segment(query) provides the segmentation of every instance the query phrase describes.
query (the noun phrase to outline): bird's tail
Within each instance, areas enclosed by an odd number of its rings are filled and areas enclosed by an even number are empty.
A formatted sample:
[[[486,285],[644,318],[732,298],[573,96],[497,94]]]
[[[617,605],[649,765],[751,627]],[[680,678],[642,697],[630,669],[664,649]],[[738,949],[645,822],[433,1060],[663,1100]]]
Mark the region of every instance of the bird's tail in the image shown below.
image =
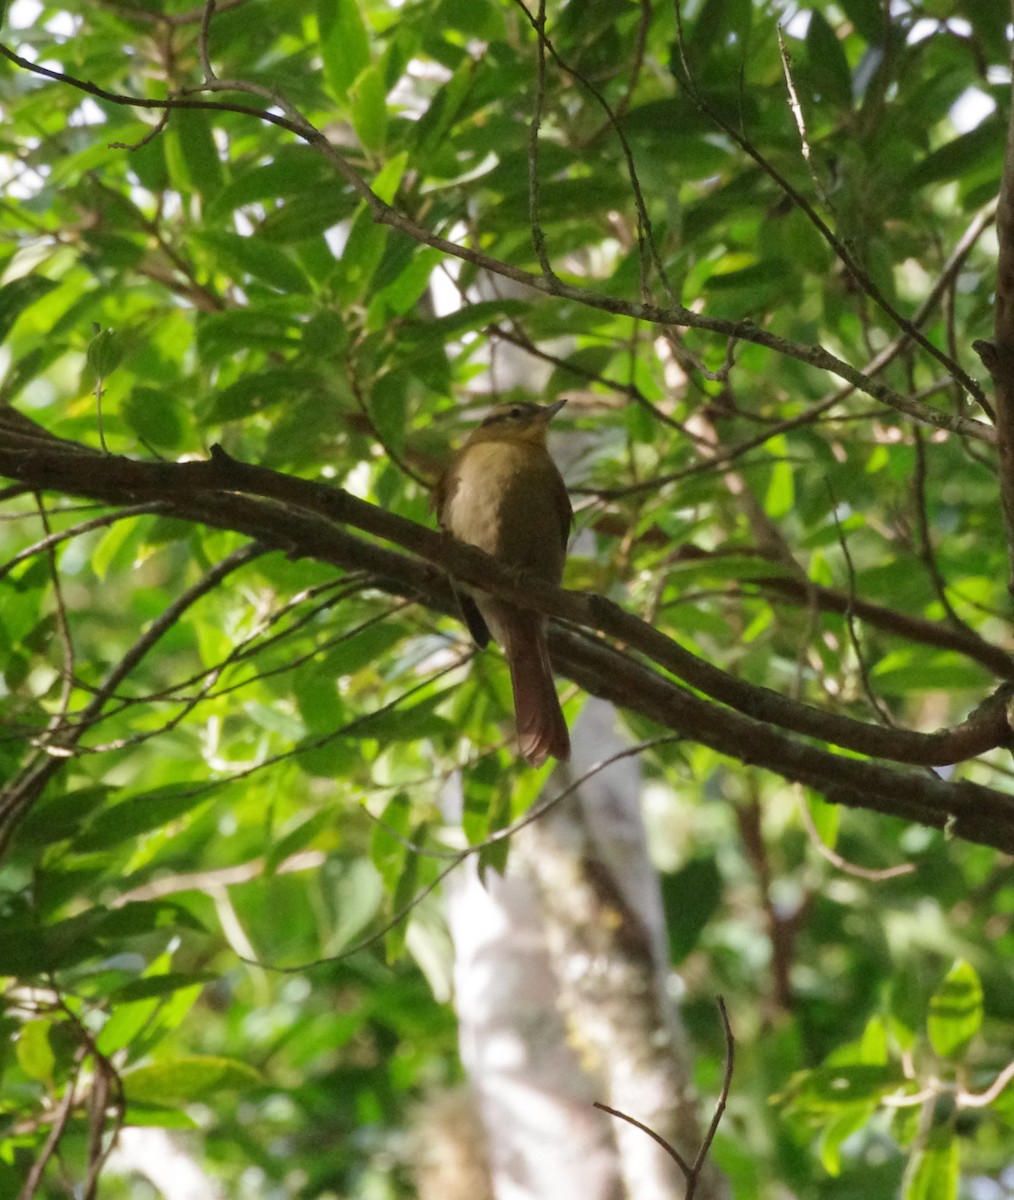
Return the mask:
[[[531,766],[540,766],[550,755],[560,761],[569,761],[571,751],[568,730],[557,696],[546,641],[544,621],[538,614],[515,610],[508,619],[500,621],[503,647],[510,669],[514,700],[518,741],[521,754]]]

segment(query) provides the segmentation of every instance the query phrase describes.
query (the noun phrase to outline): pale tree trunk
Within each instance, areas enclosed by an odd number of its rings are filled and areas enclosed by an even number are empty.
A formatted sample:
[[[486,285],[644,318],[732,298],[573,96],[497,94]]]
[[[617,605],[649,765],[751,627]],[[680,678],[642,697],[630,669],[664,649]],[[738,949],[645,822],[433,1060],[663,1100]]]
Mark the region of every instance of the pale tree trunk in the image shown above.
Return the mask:
[[[692,1162],[703,1135],[676,1009],[669,997],[666,931],[657,877],[648,859],[640,813],[640,771],[632,757],[611,765],[513,839],[506,878],[488,877],[484,888],[473,869],[460,872],[446,892],[456,959],[455,977],[462,1057],[488,1137],[489,1167],[494,1200],[676,1200],[684,1195],[684,1179],[670,1157],[644,1133],[592,1107],[597,1100],[644,1122]],[[611,707],[592,699],[573,730],[574,761],[567,775],[573,778],[621,748]],[[718,1173],[707,1168],[696,1189],[697,1200],[722,1200],[729,1193]],[[568,778],[559,770],[550,784],[551,793],[565,786]]]

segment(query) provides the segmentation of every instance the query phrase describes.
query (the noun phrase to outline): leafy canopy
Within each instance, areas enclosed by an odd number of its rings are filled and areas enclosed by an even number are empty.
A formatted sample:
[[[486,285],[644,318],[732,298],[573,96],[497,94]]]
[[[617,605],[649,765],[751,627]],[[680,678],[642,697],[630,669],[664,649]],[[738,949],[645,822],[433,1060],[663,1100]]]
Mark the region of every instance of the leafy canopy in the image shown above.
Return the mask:
[[[92,1195],[113,1128],[123,1125],[202,1129],[206,1169],[231,1180],[253,1167],[263,1195],[407,1195],[404,1169],[384,1166],[422,1086],[456,1076],[446,935],[427,889],[447,865],[440,789],[462,768],[465,836],[474,847],[527,811],[546,779],[517,765],[509,743],[509,684],[495,654],[473,659],[437,573],[360,536],[341,541],[297,503],[195,490],[154,469],[205,459],[216,444],[235,460],[343,488],[388,512],[429,525],[428,492],[452,444],[491,397],[570,398],[558,447],[579,513],[567,584],[617,603],[725,674],[757,730],[714,702],[692,728],[649,699],[647,641],[597,667],[585,642],[558,640],[568,717],[578,718],[586,687],[616,699],[650,786],[676,959],[690,979],[686,1013],[705,1094],[718,1090],[712,994],[725,993],[740,1047],[733,1104],[713,1150],[736,1195],[957,1197],[960,1178],[997,1177],[1010,1159],[1010,1095],[1002,1090],[1010,1020],[1011,889],[1001,869],[1010,770],[999,734],[944,759],[887,732],[955,727],[1009,675],[1005,546],[988,384],[970,342],[990,335],[1006,117],[1007,16],[993,0],[884,6],[860,0],[790,10],[766,0],[663,4],[594,0],[530,10],[511,0],[355,0],[49,4],[9,5],[2,68],[0,287],[4,468],[0,765],[6,817],[0,956],[5,988],[0,1193],[62,1195],[55,1160]],[[874,776],[865,756],[948,768]],[[109,453],[145,463],[129,486]],[[762,687],[787,701],[765,716]]]

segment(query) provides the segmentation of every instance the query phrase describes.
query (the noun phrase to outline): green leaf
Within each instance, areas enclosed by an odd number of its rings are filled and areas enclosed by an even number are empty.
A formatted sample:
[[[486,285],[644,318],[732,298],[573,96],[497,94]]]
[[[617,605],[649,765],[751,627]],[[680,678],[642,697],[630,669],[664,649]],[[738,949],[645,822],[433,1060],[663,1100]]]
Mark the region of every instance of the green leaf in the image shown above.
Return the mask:
[[[466,331],[483,328],[497,318],[504,316],[519,316],[528,312],[530,308],[529,302],[506,298],[501,300],[482,301],[464,307],[446,316],[431,321],[406,323],[402,328],[405,337],[428,343],[435,341],[442,343]]]
[[[4,342],[18,317],[27,309],[58,286],[57,281],[38,275],[25,275],[0,287],[0,343]]]
[[[982,167],[995,162],[997,175],[1002,161],[1005,133],[1005,123],[998,114],[985,119],[971,131],[955,138],[925,157],[909,172],[904,186],[917,188],[932,183],[959,178],[971,168]]]
[[[904,1200],[957,1200],[958,1192],[960,1157],[958,1139],[949,1128],[936,1128],[930,1131],[926,1147],[917,1154],[903,1193]]]
[[[374,153],[383,149],[387,134],[386,87],[379,68],[375,65],[370,65],[358,76],[349,92],[353,126],[364,148]]]
[[[180,1110],[157,1105],[128,1104],[125,1111],[124,1124],[129,1127],[176,1129],[197,1131],[200,1127],[195,1120]]]
[[[407,850],[405,843],[411,819],[411,804],[407,793],[398,793],[387,804],[373,825],[370,844],[370,855],[374,865],[383,879],[388,890],[393,890],[400,875]]]
[[[398,190],[407,165],[408,157],[405,152],[401,152],[389,159],[373,180],[372,189],[377,196],[386,203],[392,203]]]
[[[159,1000],[156,996],[132,1002],[119,1004],[113,1011],[103,1027],[96,1041],[97,1050],[104,1055],[110,1055],[125,1048],[133,1042],[154,1017],[159,1005]]]
[[[183,442],[185,430],[181,408],[175,395],[171,390],[140,386],[132,389],[122,405],[121,414],[138,436],[145,442],[157,447],[176,448]]]
[[[699,857],[690,860],[676,872],[662,876],[662,895],[669,932],[670,953],[675,966],[681,963],[698,943],[704,928],[721,906],[723,894],[723,882],[714,857]]]
[[[960,1058],[981,1026],[983,1017],[983,997],[981,984],[977,972],[967,961],[957,960],[930,1000],[927,1028],[929,1039],[937,1054],[945,1058]]]
[[[137,1061],[145,1057],[170,1033],[179,1028],[203,992],[205,986],[199,983],[174,989],[164,997],[149,1024],[145,1026],[130,1048],[130,1061]]]
[[[212,361],[235,351],[246,351],[256,348],[266,351],[281,351],[294,349],[299,343],[294,322],[285,315],[260,308],[249,310],[243,309],[202,315],[198,324],[197,341],[202,356]]]
[[[344,726],[349,721],[347,707],[342,700],[339,692],[338,679],[325,660],[319,667],[303,670],[295,683],[295,697],[300,715],[306,728],[311,735],[335,735],[335,731]]]
[[[807,1110],[824,1111],[844,1110],[854,1105],[878,1101],[882,1095],[895,1089],[905,1081],[900,1067],[888,1064],[884,1065],[854,1063],[821,1067],[801,1073],[793,1085],[794,1102]]]
[[[125,1094],[130,1104],[188,1104],[214,1095],[222,1091],[247,1089],[260,1086],[263,1081],[259,1072],[244,1062],[222,1057],[192,1057],[179,1058],[141,1067],[121,1076]]]
[[[794,476],[791,464],[786,461],[780,460],[773,463],[770,480],[765,498],[765,509],[768,515],[774,519],[782,518],[792,511],[795,504]],[[779,453],[778,448],[773,446],[772,453]]]
[[[877,1110],[877,1104],[852,1106],[840,1115],[828,1122],[822,1134],[820,1142],[820,1155],[821,1163],[830,1175],[837,1176],[841,1173],[841,1146],[849,1138],[864,1128],[873,1118]]]
[[[889,1061],[887,1027],[884,1018],[876,1014],[868,1021],[863,1033],[859,1048],[861,1061],[866,1064],[877,1065],[887,1065]]]
[[[349,677],[369,666],[375,667],[382,663],[387,652],[405,636],[405,628],[395,621],[385,620],[352,631],[328,650],[322,660],[321,669],[338,680]]]
[[[755,556],[733,553],[694,558],[674,562],[666,568],[672,579],[679,578],[681,587],[685,587],[690,580],[710,581],[733,580],[753,580],[787,578],[795,578],[793,572],[784,565]]]
[[[388,964],[396,961],[403,955],[411,913],[407,911],[418,894],[419,880],[420,855],[410,850],[404,857],[401,871],[397,879],[392,900],[392,915],[404,914],[385,934],[385,953]],[[420,825],[410,833],[410,842],[419,845],[424,844],[426,825]]]
[[[410,706],[399,706],[376,711],[363,717],[345,735],[349,737],[379,739],[386,742],[412,740],[424,737],[437,737],[449,731],[451,727],[446,718],[433,711],[442,704],[453,691],[452,687],[440,691]]]
[[[376,381],[369,395],[369,410],[379,438],[386,449],[400,451],[405,447],[408,418],[408,393],[411,383],[407,372],[391,371]],[[379,503],[386,508],[400,491],[402,480],[390,477],[392,472],[387,471],[377,480],[376,495]],[[386,499],[382,490],[386,481],[390,485],[391,497]]]
[[[91,566],[97,578],[101,580],[105,579],[111,565],[116,562],[126,546],[137,537],[141,523],[141,518],[125,518],[116,522],[103,534],[91,557]],[[120,561],[120,568],[127,565]]]
[[[73,917],[44,926],[26,916],[0,923],[0,972],[9,976],[31,976],[47,971],[66,969],[99,952],[101,948],[96,936],[108,914],[106,910],[96,907]]]
[[[37,1019],[25,1023],[21,1028],[15,1045],[17,1061],[22,1070],[30,1078],[45,1082],[51,1081],[55,1062],[55,1057],[50,1041],[51,1021],[47,1019]]]
[[[209,798],[205,788],[171,785],[163,788],[133,796],[97,813],[82,832],[76,842],[76,850],[83,851],[106,849],[178,819]]]
[[[977,690],[987,686],[987,672],[976,664],[941,652],[906,650],[887,655],[872,667],[870,673],[880,691],[902,695],[919,690],[942,691]]]
[[[330,169],[317,151],[307,146],[294,146],[276,151],[271,161],[247,169],[241,172],[234,168],[234,177],[215,197],[208,210],[208,217],[218,222],[226,223],[235,210],[259,202],[286,197],[299,197],[314,189],[336,193],[341,191],[341,185],[337,186]]]
[[[115,791],[111,786],[96,786],[78,789],[46,798],[31,809],[18,830],[18,842],[23,845],[45,845],[62,840],[77,834],[89,813],[102,806]]]
[[[842,9],[862,37],[871,45],[879,45],[883,42],[887,29],[882,6],[875,0],[839,0]]]
[[[831,26],[820,10],[814,7],[810,11],[810,18],[806,36],[806,43],[812,80],[819,91],[828,99],[845,110],[851,107],[852,97],[851,75],[842,45]]]
[[[352,83],[370,63],[370,49],[367,29],[357,0],[317,0],[317,20],[325,80],[338,101],[345,101]]]
[[[319,394],[321,382],[318,372],[291,366],[248,373],[229,386],[217,392],[208,410],[208,418],[215,422],[238,420],[255,413],[264,412],[283,403],[293,404],[305,398],[312,398]]]
[[[301,268],[278,247],[257,236],[243,237],[233,233],[200,231],[195,234],[193,240],[205,246],[219,257],[224,265],[239,277],[245,275],[263,282],[283,293],[305,293],[310,290],[309,280]]]
[[[449,80],[437,92],[426,111],[417,123],[414,131],[415,147],[414,160],[424,162],[439,149],[449,130],[458,118],[473,83],[476,71],[476,63],[470,56],[466,56]]]
[[[116,331],[108,328],[99,330],[89,344],[86,353],[86,363],[92,374],[99,379],[106,379],[122,361],[125,351],[124,338]]]
[[[351,190],[343,187],[335,180],[306,189],[270,211],[258,227],[257,236],[266,241],[280,243],[299,243],[318,237],[341,222],[353,213],[360,202]]]
[[[168,972],[133,980],[116,990],[111,999],[118,1003],[134,1002],[155,997],[162,997],[178,990],[198,986],[216,979],[217,976],[209,972]]]
[[[710,57],[714,58],[736,51],[736,58],[743,59],[749,35],[752,13],[751,0],[705,0],[691,29],[687,44],[688,57],[693,65],[700,65]]]
[[[303,849],[317,838],[319,834],[333,828],[335,819],[334,813],[325,808],[300,822],[285,835],[273,842],[265,858],[264,873],[268,875],[274,874],[280,865],[290,856]]]
[[[488,810],[486,837],[502,831],[510,825],[513,816],[511,789],[500,786],[494,790]],[[479,852],[477,867],[480,879],[485,881],[487,872],[491,870],[502,876],[506,868],[509,851],[509,838],[501,838],[483,846]]]
[[[839,805],[829,803],[821,796],[807,790],[804,801],[808,808],[812,822],[820,839],[826,846],[833,848],[836,844],[841,821],[841,809]]]
[[[184,191],[193,191],[210,198],[221,189],[224,179],[222,166],[206,113],[197,109],[178,109],[173,112],[166,135],[166,150],[171,174],[178,187]]]
[[[315,313],[302,328],[302,342],[307,354],[331,360],[345,351],[349,341],[349,327],[338,313],[328,309],[324,309]]]
[[[147,935],[157,930],[187,929],[198,932],[206,932],[204,924],[184,906],[170,899],[151,900],[137,900],[122,904],[104,915],[100,929],[102,936],[111,938]]]
[[[389,231],[374,222],[369,209],[364,204],[354,220],[336,272],[336,282],[340,282],[344,298],[349,300],[366,297],[374,273],[382,260]]]
[[[474,764],[473,769],[466,773],[462,780],[462,808],[461,826],[469,844],[474,846],[485,839],[489,832],[490,813],[497,807],[497,792],[502,786],[502,770],[496,758],[491,756],[483,756]],[[476,704],[470,706],[470,715],[475,716]]]
[[[365,858],[356,858],[347,863],[333,864],[325,872],[325,881],[330,883],[334,917],[328,942],[328,954],[334,954],[344,949],[363,932],[380,910],[384,895],[383,883],[374,867]]]
[[[413,255],[408,265],[392,282],[385,285],[378,294],[383,299],[386,310],[395,315],[403,315],[413,306],[429,285],[433,273],[445,257],[440,251],[430,248],[425,248]]]
[[[330,737],[307,736],[296,749],[296,760],[301,770],[309,775],[330,780],[345,778],[364,762],[360,743],[348,739],[342,734],[336,734]]]

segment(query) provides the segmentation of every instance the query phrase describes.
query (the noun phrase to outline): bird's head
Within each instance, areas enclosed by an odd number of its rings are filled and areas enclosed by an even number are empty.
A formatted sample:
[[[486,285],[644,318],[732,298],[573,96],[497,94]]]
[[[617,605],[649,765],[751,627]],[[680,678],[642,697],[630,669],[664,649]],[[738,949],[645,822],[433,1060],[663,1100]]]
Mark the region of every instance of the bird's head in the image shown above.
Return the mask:
[[[567,402],[565,398],[545,406],[519,401],[495,406],[467,440],[469,444],[491,441],[503,441],[544,446],[548,424]]]

